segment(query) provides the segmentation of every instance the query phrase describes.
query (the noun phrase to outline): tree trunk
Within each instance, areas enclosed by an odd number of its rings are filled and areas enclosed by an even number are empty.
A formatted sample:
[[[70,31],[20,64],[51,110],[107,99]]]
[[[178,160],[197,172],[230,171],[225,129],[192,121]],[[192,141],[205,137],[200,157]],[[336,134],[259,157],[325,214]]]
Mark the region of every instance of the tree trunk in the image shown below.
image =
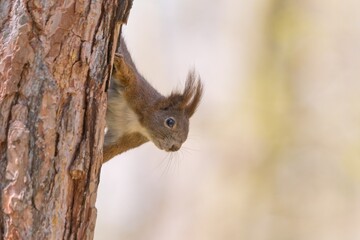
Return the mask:
[[[122,23],[126,21],[133,0],[92,1],[88,0],[75,1],[1,0],[0,5],[0,189],[1,198],[0,239],[93,239],[96,216],[95,203],[101,165],[106,105],[106,89],[111,70],[113,56]]]

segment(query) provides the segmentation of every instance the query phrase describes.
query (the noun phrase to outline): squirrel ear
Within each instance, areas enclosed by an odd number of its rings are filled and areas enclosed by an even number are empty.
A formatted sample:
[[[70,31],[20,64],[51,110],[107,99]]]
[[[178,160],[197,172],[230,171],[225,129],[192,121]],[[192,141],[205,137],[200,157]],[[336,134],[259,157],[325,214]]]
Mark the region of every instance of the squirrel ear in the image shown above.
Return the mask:
[[[203,86],[199,75],[197,78],[194,70],[193,70],[188,73],[188,75],[185,87],[183,94],[183,100],[182,105],[184,106],[185,112],[188,117],[192,116],[196,110],[199,104],[202,97],[203,91]]]
[[[136,79],[136,76],[134,71],[130,65],[125,62],[124,56],[118,53],[115,53],[114,59],[113,70],[112,77],[113,75],[113,80],[119,83],[120,85],[127,86],[135,79]]]

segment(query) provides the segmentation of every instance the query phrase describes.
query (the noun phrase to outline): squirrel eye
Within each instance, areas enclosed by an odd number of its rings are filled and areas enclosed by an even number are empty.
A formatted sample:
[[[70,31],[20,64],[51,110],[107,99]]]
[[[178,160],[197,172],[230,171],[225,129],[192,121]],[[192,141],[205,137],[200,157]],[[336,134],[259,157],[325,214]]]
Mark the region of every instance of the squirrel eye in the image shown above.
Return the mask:
[[[167,118],[165,121],[165,125],[170,128],[172,129],[175,125],[176,123],[175,119],[171,117]]]

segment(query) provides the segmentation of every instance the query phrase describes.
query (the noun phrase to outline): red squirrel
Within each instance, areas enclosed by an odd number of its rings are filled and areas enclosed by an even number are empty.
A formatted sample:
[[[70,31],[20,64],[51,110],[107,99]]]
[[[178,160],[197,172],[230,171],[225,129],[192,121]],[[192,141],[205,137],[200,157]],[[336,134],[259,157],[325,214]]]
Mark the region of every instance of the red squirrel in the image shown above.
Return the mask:
[[[124,39],[120,39],[120,53],[116,53],[114,59],[113,71],[108,92],[108,103],[106,115],[106,124],[108,129],[105,136],[103,154],[103,162],[107,161],[118,154],[139,146],[148,141],[152,141],[158,148],[170,152],[179,150],[181,146],[187,138],[189,129],[189,119],[195,112],[200,102],[203,92],[203,86],[199,76],[198,78],[194,71],[190,71],[188,75],[184,90],[181,92],[174,91],[168,96],[163,96],[155,89],[148,82],[137,70],[127,49]]]

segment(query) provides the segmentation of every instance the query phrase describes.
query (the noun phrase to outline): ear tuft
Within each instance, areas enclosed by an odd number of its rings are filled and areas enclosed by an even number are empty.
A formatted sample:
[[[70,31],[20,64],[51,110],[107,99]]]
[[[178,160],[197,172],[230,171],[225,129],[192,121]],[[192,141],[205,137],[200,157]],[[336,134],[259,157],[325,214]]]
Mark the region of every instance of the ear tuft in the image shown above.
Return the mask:
[[[195,72],[195,70],[191,70],[188,74],[187,79],[184,90],[182,95],[183,99],[182,106],[184,106],[185,112],[188,117],[191,117],[195,112],[201,100],[203,93],[203,85],[200,78]]]
[[[169,96],[159,102],[159,108],[167,109],[172,108],[184,110],[187,117],[189,118],[193,115],[197,108],[200,102],[203,92],[203,86],[199,76],[197,76],[194,70],[189,71],[186,82],[184,90],[181,92],[177,91],[173,91]]]

